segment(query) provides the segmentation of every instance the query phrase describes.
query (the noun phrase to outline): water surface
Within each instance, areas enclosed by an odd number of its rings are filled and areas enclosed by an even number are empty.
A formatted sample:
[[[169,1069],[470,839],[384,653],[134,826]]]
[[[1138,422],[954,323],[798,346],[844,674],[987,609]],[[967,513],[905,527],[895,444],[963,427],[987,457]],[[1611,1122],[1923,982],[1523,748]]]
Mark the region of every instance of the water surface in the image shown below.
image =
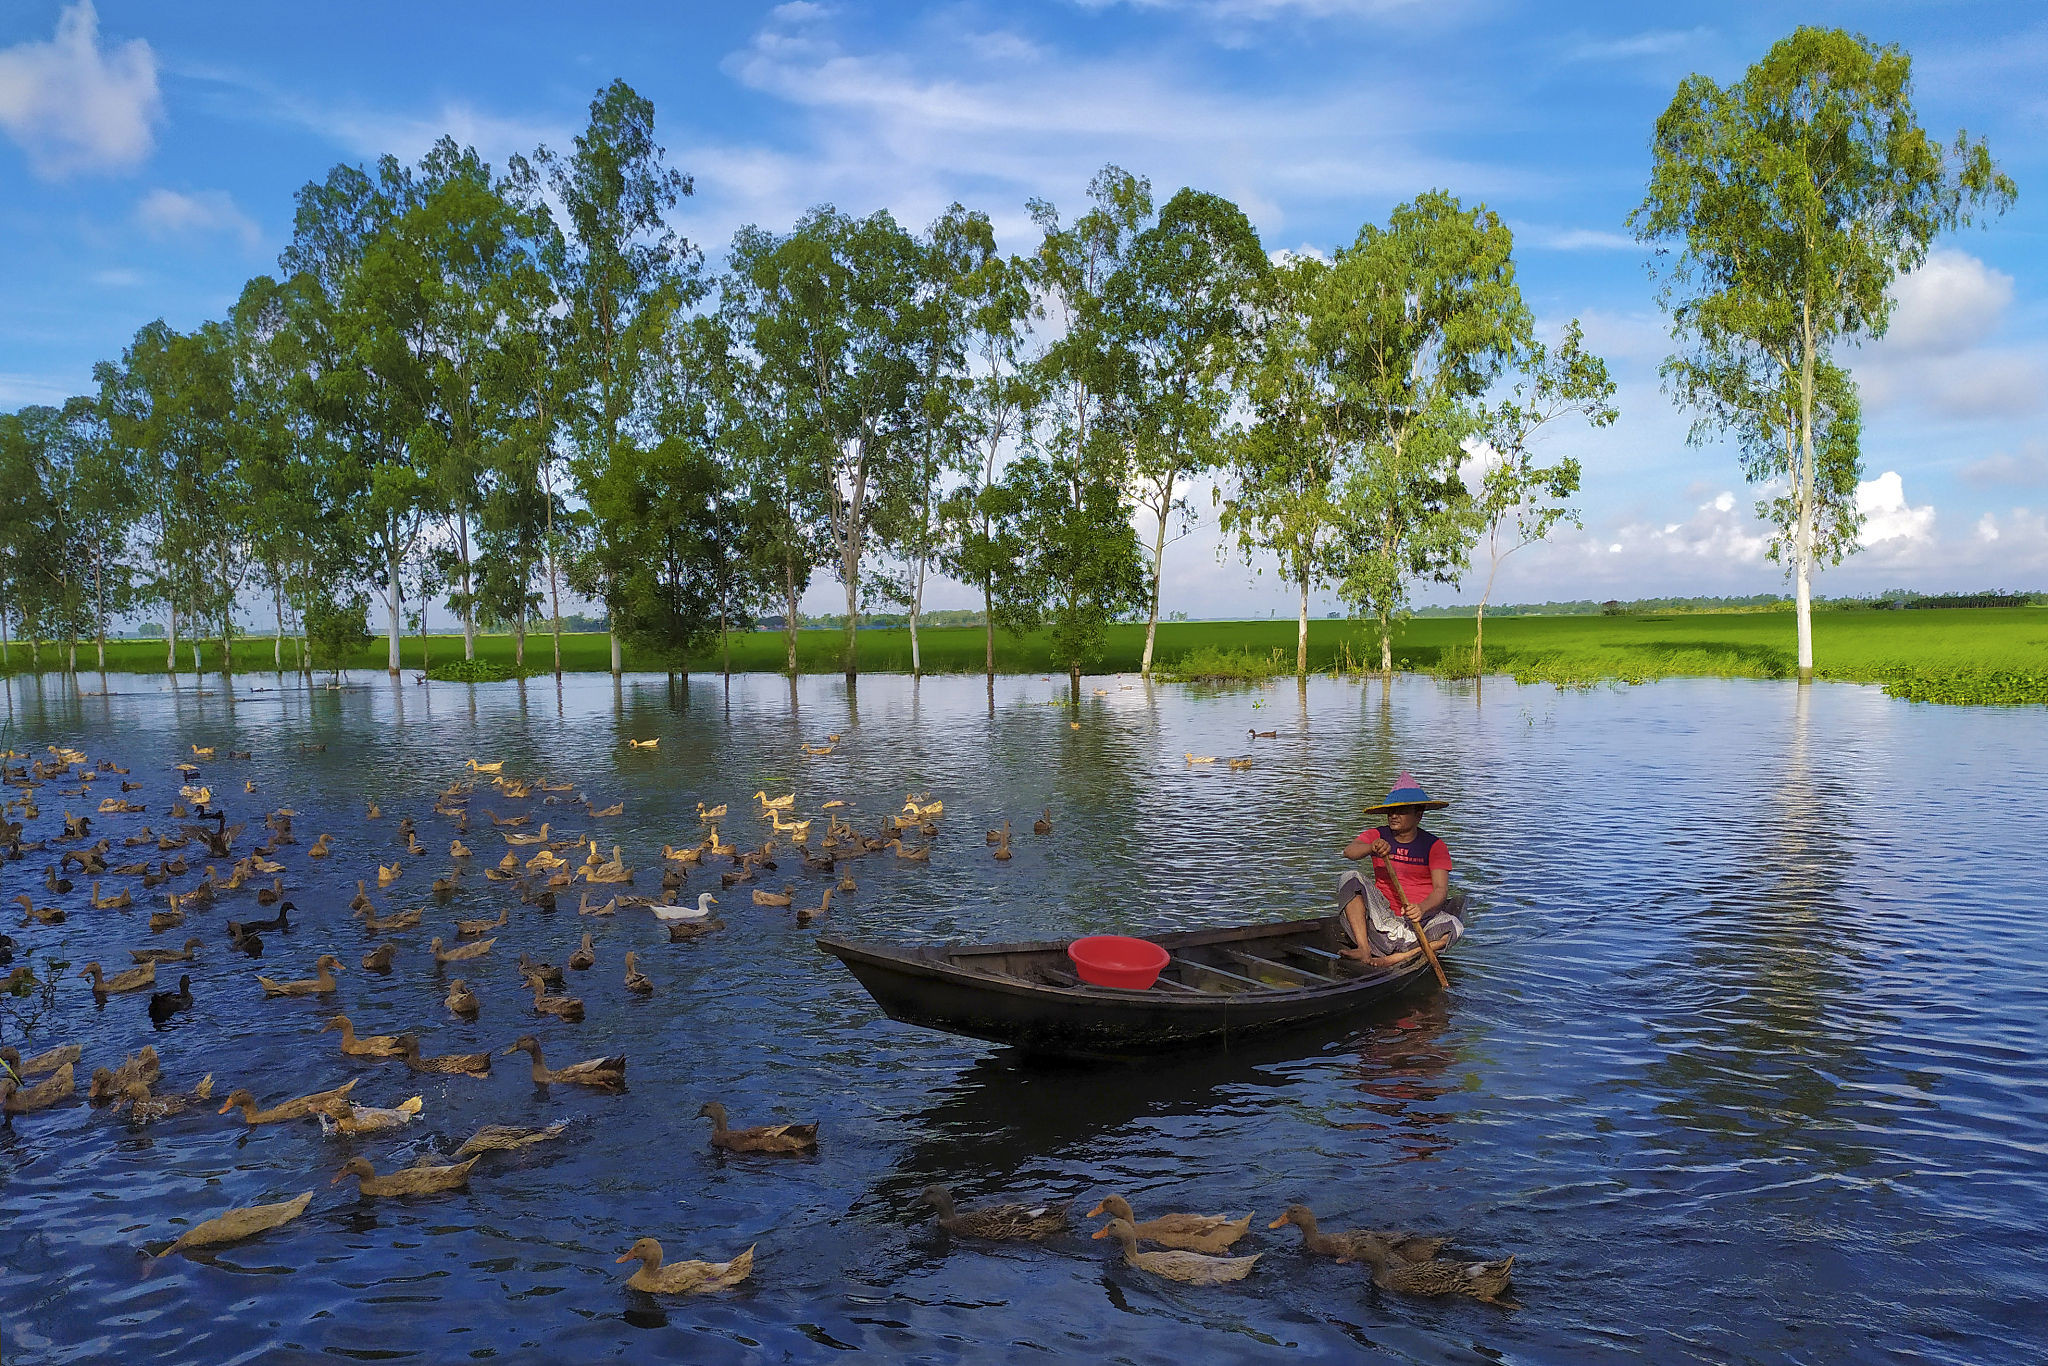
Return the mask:
[[[156,1032],[137,996],[98,1007],[75,979],[39,1039],[84,1043],[88,1066],[154,1042],[171,1089],[209,1072],[271,1100],[362,1076],[358,1097],[376,1105],[422,1095],[421,1123],[351,1144],[297,1124],[250,1129],[210,1111],[135,1129],[81,1104],[0,1128],[0,1352],[10,1361],[824,1360],[849,1347],[910,1361],[2021,1361],[2039,1359],[2048,1067],[2038,1046],[2048,998],[2038,755],[2048,751],[2048,713],[1904,705],[1863,687],[1688,679],[1575,693],[1489,681],[1483,694],[1422,679],[1215,691],[1092,679],[1072,729],[1060,679],[943,679],[787,680],[759,677],[413,687],[360,676],[342,690],[113,677],[110,696],[81,698],[57,678],[10,683],[8,745],[70,744],[131,767],[152,809],[98,828],[163,827],[172,765],[198,744],[255,753],[204,770],[238,820],[289,805],[302,843],[283,854],[298,925],[254,964],[227,949],[222,922],[266,915],[245,892],[196,917],[195,1010]],[[535,910],[479,874],[504,851],[483,811],[532,815],[623,849],[651,890],[662,844],[695,839],[697,802],[732,804],[728,835],[758,842],[752,792],[844,799],[864,829],[915,790],[946,803],[930,867],[866,858],[824,927],[883,939],[1020,938],[1322,912],[1360,813],[1404,766],[1455,805],[1432,818],[1477,909],[1447,992],[1321,1035],[1140,1068],[1027,1068],[1002,1050],[892,1024],[788,916],[721,892],[726,932],[673,947],[644,911],[597,919]],[[1256,1210],[1259,1271],[1231,1289],[1175,1287],[1126,1268],[1082,1233],[1043,1247],[951,1245],[912,1201],[933,1180],[976,1198],[1125,1192],[1141,1212]],[[1374,1291],[1357,1269],[1308,1260],[1263,1221],[1300,1199],[1334,1226],[1393,1224],[1448,1233],[1474,1255],[1516,1254],[1516,1308],[1410,1300]],[[422,1077],[344,1057],[317,1025],[338,1006],[367,1034],[420,1029],[429,1053],[497,1048],[534,1031],[555,1062],[626,1051],[630,1093],[534,1088],[516,1057],[484,1080]],[[568,1141],[479,1164],[468,1193],[415,1201],[367,1201],[327,1179],[354,1152],[386,1168],[453,1145],[479,1124],[575,1121]],[[430,802],[472,756],[575,782],[619,817],[475,795],[475,870],[450,908],[426,900],[451,833]],[[429,850],[377,902],[430,908],[386,979],[356,967],[373,943],[345,908],[356,882],[396,856],[396,817],[413,813]],[[616,1254],[651,1234],[675,1257],[727,1257],[758,1243],[758,1272],[740,1291],[661,1303],[625,1289]],[[0,871],[0,894],[68,905],[69,924],[10,932],[78,963],[150,941],[143,918],[45,894],[35,854]],[[144,1271],[142,1252],[222,1209],[311,1190],[308,1216],[255,1242]],[[510,902],[512,923],[477,972],[481,1019],[452,1018],[426,939]],[[742,1123],[818,1118],[825,1138],[815,1160],[719,1157],[693,1114],[715,1097]],[[559,963],[593,929],[599,966],[571,980],[590,1012],[579,1026],[530,1015],[511,963],[520,949]],[[334,1002],[262,1000],[252,973],[301,976],[330,948],[349,966]],[[788,860],[764,882],[815,902],[824,880]],[[993,862],[981,832],[1008,817],[1018,832],[1013,861]],[[627,947],[660,987],[641,1001],[619,983]],[[1254,756],[1249,772],[1184,762],[1187,753]],[[67,805],[46,785],[38,835]],[[303,857],[324,830],[336,856]]]

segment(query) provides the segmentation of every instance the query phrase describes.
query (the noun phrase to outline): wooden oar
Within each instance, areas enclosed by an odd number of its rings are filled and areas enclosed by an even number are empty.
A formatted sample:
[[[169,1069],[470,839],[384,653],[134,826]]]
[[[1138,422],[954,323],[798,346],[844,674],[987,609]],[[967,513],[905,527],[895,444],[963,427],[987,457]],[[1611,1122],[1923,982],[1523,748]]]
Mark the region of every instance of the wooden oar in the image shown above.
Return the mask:
[[[1429,941],[1428,933],[1420,918],[1412,916],[1412,908],[1390,855],[1384,856],[1374,856],[1375,865],[1383,864],[1404,918],[1409,918],[1417,936],[1419,944],[1441,987],[1448,989],[1448,981],[1435,950]]]

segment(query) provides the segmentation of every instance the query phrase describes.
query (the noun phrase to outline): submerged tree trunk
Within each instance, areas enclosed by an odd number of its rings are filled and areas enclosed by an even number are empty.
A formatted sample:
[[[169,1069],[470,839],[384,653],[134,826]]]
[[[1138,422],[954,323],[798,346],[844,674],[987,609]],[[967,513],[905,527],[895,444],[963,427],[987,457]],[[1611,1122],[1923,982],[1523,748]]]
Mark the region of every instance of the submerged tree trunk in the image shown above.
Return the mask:
[[[615,679],[622,675],[622,649],[619,635],[615,627],[609,632],[610,654],[610,670]]]
[[[475,657],[476,625],[471,562],[467,530],[466,516],[459,519],[458,535],[462,588],[464,604],[463,619],[465,659],[473,661]]]
[[[174,676],[177,670],[176,662],[177,634],[177,610],[174,602],[167,599],[167,654],[166,673]]]
[[[274,604],[276,623],[276,633],[274,639],[273,657],[274,671],[281,674],[283,670],[282,659],[282,647],[285,636],[285,618],[281,586],[274,585]]]
[[[1386,682],[1390,684],[1392,669],[1391,642],[1391,610],[1383,607],[1377,611],[1380,646],[1380,668]]]
[[[1297,677],[1305,680],[1308,672],[1308,613],[1310,589],[1309,575],[1304,571],[1300,581],[1297,648]]]
[[[524,649],[526,640],[528,611],[523,600],[513,622],[514,630],[515,665],[518,672],[523,676],[524,672]]]
[[[386,564],[388,579],[385,595],[388,609],[388,645],[387,674],[395,678],[401,671],[401,639],[402,635],[400,569],[400,558],[395,541],[388,548]]]
[[[1476,610],[1475,621],[1475,636],[1473,661],[1474,677],[1483,675],[1483,630],[1486,602],[1482,599]]]
[[[986,675],[989,687],[993,691],[994,675],[993,614],[991,589],[988,580],[983,580],[984,598],[985,658]]]
[[[912,601],[910,605],[909,625],[913,678],[921,677],[921,659],[918,630],[921,602],[926,570],[925,560],[919,559],[913,580]]]
[[[859,615],[856,561],[850,560],[846,567],[847,620],[844,659],[844,673],[849,684],[855,683],[857,675],[857,663]]]
[[[1081,700],[1081,668],[1078,662],[1070,664],[1070,700],[1077,708]]]
[[[785,560],[786,613],[784,630],[787,654],[787,674],[793,681],[798,675],[797,627],[798,597],[795,582],[793,562]]]

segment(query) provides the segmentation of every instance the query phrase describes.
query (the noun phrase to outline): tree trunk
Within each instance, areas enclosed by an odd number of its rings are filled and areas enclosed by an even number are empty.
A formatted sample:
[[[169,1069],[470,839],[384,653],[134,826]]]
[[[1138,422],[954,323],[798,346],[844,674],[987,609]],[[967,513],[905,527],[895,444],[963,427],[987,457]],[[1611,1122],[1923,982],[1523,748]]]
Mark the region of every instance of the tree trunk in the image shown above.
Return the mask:
[[[1079,663],[1072,663],[1070,667],[1070,701],[1077,708],[1081,700],[1081,669]]]
[[[387,552],[388,587],[385,593],[388,610],[388,647],[387,674],[396,678],[401,670],[401,647],[402,627],[400,597],[400,556],[394,539]]]
[[[1308,612],[1310,589],[1309,575],[1304,571],[1300,581],[1297,645],[1297,677],[1305,680],[1308,672]]]
[[[420,671],[425,675],[430,669],[430,648],[427,630],[427,603],[423,598],[419,612],[419,639],[421,658]]]
[[[217,542],[223,583],[222,625],[223,657],[223,674],[232,673],[232,644],[234,592],[229,563],[229,549],[226,539]]]
[[[282,674],[282,646],[285,635],[285,620],[281,586],[274,586],[274,603],[276,622],[273,653],[274,672]]]
[[[527,608],[523,599],[514,620],[515,668],[524,677],[524,649],[527,631]]]
[[[622,674],[622,649],[619,635],[615,627],[609,632],[610,652],[610,670],[615,679],[619,678]]]
[[[467,516],[459,519],[458,536],[464,604],[463,620],[465,660],[473,661],[475,657],[476,628],[472,568],[467,531]]]
[[[96,554],[93,567],[97,660],[98,671],[103,674],[105,670],[106,612],[101,559]]]
[[[847,600],[847,620],[844,659],[844,673],[849,684],[855,683],[857,673],[857,633],[859,625],[857,573],[858,556],[850,553],[843,559]]]
[[[992,593],[988,580],[984,580],[985,654],[986,675],[990,689],[993,690],[994,674],[993,623]]]
[[[1477,607],[1475,619],[1474,676],[1477,677],[1483,674],[1483,627],[1486,604],[1483,598]]]
[[[557,562],[551,549],[548,558],[548,569],[551,603],[551,629],[553,645],[553,670],[558,682],[562,676],[561,618],[559,599],[559,580]]]
[[[1795,548],[1797,678],[1802,685],[1813,682],[1813,659],[1810,584],[1812,561],[1812,526],[1815,479],[1815,454],[1813,444],[1813,392],[1815,363],[1810,304],[1802,303],[1802,320],[1804,335],[1800,399],[1801,459],[1794,469],[1794,494],[1797,517]]]
[[[1390,685],[1392,669],[1391,642],[1391,611],[1383,607],[1377,613],[1380,643],[1380,667],[1385,681]]]
[[[918,627],[925,573],[925,561],[919,559],[914,577],[912,601],[910,605],[909,627],[914,679],[922,676]]]
[[[1163,553],[1166,540],[1167,521],[1172,505],[1173,477],[1169,474],[1162,484],[1154,551],[1154,575],[1145,641],[1141,664],[1141,676],[1149,681],[1151,677],[1163,574]]]
[[[720,629],[722,664],[722,673],[725,685],[729,688],[731,670],[730,659],[730,638],[728,617],[726,611],[721,607],[720,616]]]
[[[787,673],[794,683],[798,673],[797,626],[798,598],[795,584],[793,563],[785,560],[786,607],[785,626],[785,636],[787,651]]]
[[[174,602],[167,600],[167,654],[166,673],[175,676],[176,670],[177,624],[177,613]]]
[[[7,615],[6,610],[0,610],[0,670],[4,670],[11,663]]]
[[[190,638],[189,643],[192,655],[192,670],[196,679],[202,671],[203,666],[199,636],[195,635]]]

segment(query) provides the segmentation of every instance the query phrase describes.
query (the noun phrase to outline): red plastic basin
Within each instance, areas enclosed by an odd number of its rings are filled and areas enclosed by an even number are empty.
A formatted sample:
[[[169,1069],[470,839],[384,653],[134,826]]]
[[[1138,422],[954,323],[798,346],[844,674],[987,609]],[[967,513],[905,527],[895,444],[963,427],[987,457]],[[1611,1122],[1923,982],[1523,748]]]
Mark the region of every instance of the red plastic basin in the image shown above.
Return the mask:
[[[1149,989],[1169,960],[1169,953],[1160,946],[1139,938],[1114,935],[1099,935],[1080,938],[1069,944],[1067,952],[1081,979],[1089,984],[1128,989]]]

